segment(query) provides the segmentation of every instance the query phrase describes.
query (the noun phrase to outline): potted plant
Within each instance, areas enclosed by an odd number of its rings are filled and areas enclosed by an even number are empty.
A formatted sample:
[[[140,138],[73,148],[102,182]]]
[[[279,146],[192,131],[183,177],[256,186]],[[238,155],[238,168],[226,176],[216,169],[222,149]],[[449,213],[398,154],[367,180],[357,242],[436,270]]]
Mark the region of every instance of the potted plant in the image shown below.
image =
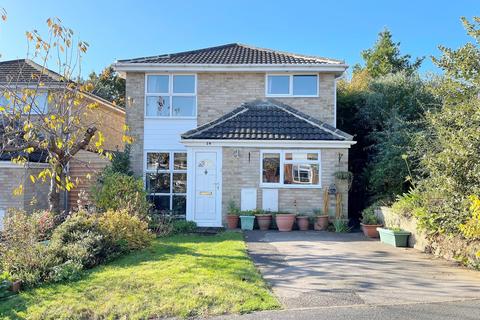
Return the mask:
[[[241,211],[240,215],[241,229],[244,230],[253,230],[255,218],[254,213],[254,211],[250,210],[246,211]]]
[[[376,229],[380,232],[379,233],[381,242],[384,243],[389,244],[396,247],[407,247],[408,245],[408,238],[411,234],[410,232],[406,231],[403,230],[397,227],[389,229],[385,228],[380,228],[380,227]]]
[[[328,214],[323,214],[321,209],[314,209],[313,211],[315,215],[314,229],[318,231],[326,230],[328,227],[329,222],[329,218]]]
[[[304,231],[308,231],[309,227],[309,218],[307,215],[303,214],[296,216],[297,222],[297,223],[299,230]]]
[[[347,233],[351,231],[351,229],[348,224],[348,219],[335,219],[333,222],[333,226],[336,233]]]
[[[260,230],[264,231],[269,230],[272,220],[272,215],[270,212],[261,210],[257,210],[255,213],[255,216],[257,220],[258,225]]]
[[[379,220],[377,216],[375,215],[374,208],[371,206],[362,211],[362,220],[361,224],[362,230],[365,236],[369,238],[377,238],[379,237],[379,233],[376,228],[382,227],[382,225]]]
[[[235,202],[232,200],[230,200],[228,206],[227,223],[228,229],[234,229],[238,228],[239,216],[240,212],[240,208],[236,206]]]
[[[287,213],[280,212],[276,214],[275,218],[278,229],[278,230],[283,232],[292,230],[296,215],[292,213]]]

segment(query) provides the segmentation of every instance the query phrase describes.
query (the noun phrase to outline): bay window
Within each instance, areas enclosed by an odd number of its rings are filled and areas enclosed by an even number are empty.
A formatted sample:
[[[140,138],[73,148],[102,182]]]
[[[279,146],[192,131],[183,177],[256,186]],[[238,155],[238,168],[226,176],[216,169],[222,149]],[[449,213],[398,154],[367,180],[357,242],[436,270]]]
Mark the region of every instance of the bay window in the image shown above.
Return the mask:
[[[287,75],[281,74],[271,74],[267,75],[266,84],[266,96],[277,97],[318,97],[318,74],[291,74]]]
[[[161,212],[170,211],[174,214],[179,215],[185,215],[186,211],[187,175],[187,152],[147,152],[146,157],[146,171],[145,175],[146,189],[149,195],[149,199],[153,205],[155,210]]]
[[[148,117],[196,117],[196,75],[174,74],[159,74],[157,75],[146,75],[145,105],[145,115]]]
[[[266,150],[261,152],[261,185],[265,187],[271,186],[272,187],[320,187],[321,175],[320,176],[321,164],[320,151],[302,150],[295,151],[287,150]]]

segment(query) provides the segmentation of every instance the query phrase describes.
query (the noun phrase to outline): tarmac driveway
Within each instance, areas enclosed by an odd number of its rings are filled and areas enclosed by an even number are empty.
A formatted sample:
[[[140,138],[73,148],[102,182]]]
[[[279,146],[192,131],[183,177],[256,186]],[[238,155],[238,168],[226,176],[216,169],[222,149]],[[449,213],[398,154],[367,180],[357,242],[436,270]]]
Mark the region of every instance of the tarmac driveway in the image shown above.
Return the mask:
[[[360,233],[341,234],[326,232],[270,232],[252,231],[245,234],[249,253],[267,281],[286,309],[297,309],[317,307],[375,306],[421,304],[458,301],[470,301],[468,306],[479,306],[478,315],[480,320],[480,302],[475,300],[480,298],[480,272],[468,270],[457,266],[453,263],[427,255],[413,249],[395,248],[373,240],[368,240]]]

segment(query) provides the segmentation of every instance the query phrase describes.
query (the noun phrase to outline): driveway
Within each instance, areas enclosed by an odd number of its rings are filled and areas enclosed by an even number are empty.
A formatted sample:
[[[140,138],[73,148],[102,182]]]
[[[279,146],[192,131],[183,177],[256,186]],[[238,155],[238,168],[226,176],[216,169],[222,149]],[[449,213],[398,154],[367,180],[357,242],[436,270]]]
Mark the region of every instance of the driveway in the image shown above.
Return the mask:
[[[321,319],[320,314],[330,319],[332,314],[347,319],[363,319],[360,314],[366,315],[366,319],[386,316],[393,319],[411,318],[408,314],[414,315],[418,319],[454,319],[458,317],[464,319],[480,319],[480,287],[480,273],[462,268],[453,263],[427,255],[411,248],[396,248],[382,244],[378,241],[366,239],[361,233],[340,234],[325,232],[293,232],[285,233],[252,231],[245,234],[250,255],[281,302],[286,310],[278,312],[263,313],[244,316],[249,319],[285,319],[304,318]]]

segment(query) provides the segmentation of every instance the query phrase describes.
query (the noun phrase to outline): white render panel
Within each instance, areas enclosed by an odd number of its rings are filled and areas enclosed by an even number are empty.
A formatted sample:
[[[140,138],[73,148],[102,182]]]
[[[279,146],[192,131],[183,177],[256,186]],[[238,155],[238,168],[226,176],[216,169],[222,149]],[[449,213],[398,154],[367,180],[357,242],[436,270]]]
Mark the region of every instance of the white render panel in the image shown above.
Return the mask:
[[[181,134],[197,127],[197,119],[160,119],[144,118],[144,150],[186,150],[185,146],[181,142]]]
[[[241,210],[243,211],[250,210],[254,210],[256,209],[257,195],[257,189],[255,188],[242,188],[241,191]]]
[[[263,210],[277,212],[278,210],[278,189],[263,189],[262,192],[262,208]]]

